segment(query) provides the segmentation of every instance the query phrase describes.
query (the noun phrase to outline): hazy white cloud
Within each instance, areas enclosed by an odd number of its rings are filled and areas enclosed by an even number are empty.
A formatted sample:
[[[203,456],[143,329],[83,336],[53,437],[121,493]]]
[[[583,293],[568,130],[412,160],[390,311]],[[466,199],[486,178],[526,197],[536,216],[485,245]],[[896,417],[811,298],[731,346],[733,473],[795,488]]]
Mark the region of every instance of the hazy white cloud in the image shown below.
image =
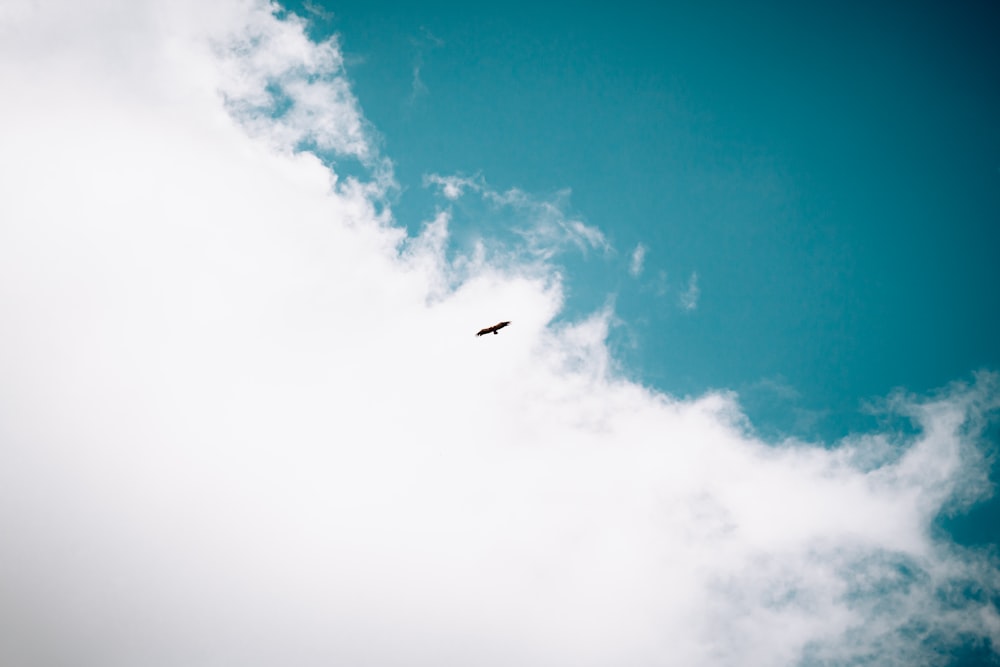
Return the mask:
[[[771,395],[785,401],[794,401],[801,398],[801,393],[782,376],[761,378],[747,388],[748,390]]]
[[[422,26],[418,37],[411,38],[411,43],[415,49],[415,54],[412,69],[411,91],[407,102],[412,105],[421,97],[427,95],[429,91],[421,75],[425,62],[424,54],[426,50],[440,47],[444,45],[444,41],[434,35],[430,30]]]
[[[644,262],[647,251],[646,245],[638,243],[632,253],[629,269],[629,273],[634,277],[637,277],[641,274],[644,267]]]
[[[422,60],[418,58],[413,66],[412,71],[411,91],[409,101],[412,104],[420,97],[427,95],[429,91],[421,76],[420,72],[423,65]]]
[[[334,13],[330,11],[322,6],[308,0],[305,0],[302,5],[303,9],[312,17],[319,20],[328,21],[334,18]]]
[[[543,201],[515,190],[497,194],[480,181],[431,181],[451,200],[467,189],[532,221],[517,259],[496,263],[481,251],[448,260],[448,210],[408,239],[382,200],[386,168],[343,74],[336,41],[313,45],[295,20],[279,21],[262,1],[93,1],[8,5],[0,16],[0,325],[0,658],[2,664],[147,665],[733,665],[870,662],[885,665],[932,664],[937,648],[972,635],[998,640],[997,570],[987,556],[941,540],[930,521],[987,493],[980,440],[984,416],[997,408],[997,378],[988,374],[929,398],[896,396],[885,405],[920,424],[919,434],[861,433],[833,446],[763,442],[751,436],[734,394],[719,392],[684,401],[619,378],[605,343],[610,311],[570,324],[553,324],[562,300],[558,271],[544,264],[546,243],[606,248],[603,234],[565,214],[565,195]],[[293,150],[306,140],[371,166],[369,180],[341,179],[313,154]],[[515,322],[499,336],[475,338],[476,329],[502,318]],[[305,112],[276,110],[275,84]]]
[[[567,212],[570,190],[562,190],[547,198],[530,194],[519,188],[511,188],[503,192],[492,188],[481,175],[470,177],[460,175],[442,176],[437,173],[424,176],[424,186],[436,186],[443,197],[451,201],[456,201],[468,192],[476,194],[485,202],[495,208],[515,213],[519,222],[510,229],[519,236],[524,250],[537,258],[548,260],[563,250],[571,247],[586,254],[589,250],[599,250],[606,253],[612,250],[602,231],[594,226],[588,225]]]
[[[700,295],[700,289],[698,283],[698,277],[695,271],[690,276],[686,290],[679,295],[679,303],[682,309],[688,311],[692,311],[697,308]]]
[[[655,295],[661,297],[665,296],[668,291],[668,277],[667,272],[663,270],[658,270],[655,281],[652,282],[652,289]]]
[[[479,193],[483,192],[485,188],[485,183],[481,176],[477,175],[472,177],[467,177],[459,175],[443,176],[436,174],[424,175],[424,186],[428,187],[432,185],[437,186],[440,192],[446,199],[454,201],[462,197],[468,191]]]

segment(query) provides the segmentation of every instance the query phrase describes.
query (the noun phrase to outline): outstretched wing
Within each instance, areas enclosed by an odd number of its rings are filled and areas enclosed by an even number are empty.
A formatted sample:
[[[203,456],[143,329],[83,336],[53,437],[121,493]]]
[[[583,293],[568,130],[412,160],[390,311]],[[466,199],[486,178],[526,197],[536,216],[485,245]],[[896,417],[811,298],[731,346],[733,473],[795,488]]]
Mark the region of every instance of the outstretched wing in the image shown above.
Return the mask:
[[[481,336],[485,334],[493,333],[497,333],[501,329],[507,326],[512,322],[509,321],[502,321],[492,326],[485,328],[481,329],[476,335]]]

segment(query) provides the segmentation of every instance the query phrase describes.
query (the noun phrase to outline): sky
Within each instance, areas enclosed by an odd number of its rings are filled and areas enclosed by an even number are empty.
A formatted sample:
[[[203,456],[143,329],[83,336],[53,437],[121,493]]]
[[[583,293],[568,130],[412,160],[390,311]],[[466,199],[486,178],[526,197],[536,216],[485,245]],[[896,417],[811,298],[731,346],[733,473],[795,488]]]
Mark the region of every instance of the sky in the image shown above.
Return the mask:
[[[996,246],[1000,201],[1000,92],[994,15],[978,6],[707,5],[697,10],[468,5],[166,0],[11,1],[0,7],[0,512],[0,663],[16,665],[857,665],[980,665],[1000,662],[1000,584],[995,417],[1000,399]],[[494,337],[473,333],[502,319],[513,323]]]
[[[697,9],[657,8],[578,7],[572,13],[553,3],[507,3],[482,6],[431,2],[408,8],[368,2],[323,5],[329,14],[313,14],[316,34],[339,33],[359,100],[392,154],[403,190],[396,208],[402,223],[415,228],[435,205],[420,186],[425,173],[479,175],[501,192],[516,187],[547,198],[568,190],[567,209],[605,233],[615,253],[571,259],[569,313],[587,312],[612,296],[624,326],[615,332],[620,356],[642,380],[680,395],[724,387],[750,392],[760,383],[780,383],[799,395],[797,408],[815,413],[815,435],[842,436],[862,402],[900,387],[925,393],[980,368],[1000,366],[996,248],[1000,210],[1000,47],[993,38],[998,18],[986,7],[945,8],[936,3],[784,3],[707,3]],[[696,273],[701,297],[694,313],[673,308]],[[642,274],[631,280],[625,267],[640,244],[646,250]],[[795,432],[795,422],[775,425]]]

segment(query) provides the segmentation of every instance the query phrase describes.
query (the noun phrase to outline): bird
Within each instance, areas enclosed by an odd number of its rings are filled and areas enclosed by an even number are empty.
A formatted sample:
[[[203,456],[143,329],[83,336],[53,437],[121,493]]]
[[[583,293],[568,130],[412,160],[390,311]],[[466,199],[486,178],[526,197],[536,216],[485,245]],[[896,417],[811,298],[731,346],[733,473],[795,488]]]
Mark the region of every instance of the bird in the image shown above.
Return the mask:
[[[476,336],[481,336],[489,333],[498,334],[499,330],[511,324],[511,321],[502,321],[490,327],[484,328],[477,332]]]

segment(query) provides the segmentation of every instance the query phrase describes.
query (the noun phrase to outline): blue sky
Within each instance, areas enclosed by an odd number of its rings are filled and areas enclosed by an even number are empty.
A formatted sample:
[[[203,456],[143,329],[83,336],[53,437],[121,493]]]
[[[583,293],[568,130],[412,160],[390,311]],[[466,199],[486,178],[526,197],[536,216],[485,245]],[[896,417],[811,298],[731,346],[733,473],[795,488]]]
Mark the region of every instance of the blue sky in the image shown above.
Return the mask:
[[[994,495],[1000,398],[995,250],[1000,209],[1000,95],[995,17],[981,8],[705,4],[693,10],[502,5],[289,4],[307,23],[263,0],[11,0],[0,16],[0,330],[0,663],[144,664],[537,666],[878,664],[891,666],[996,664],[1000,635],[999,502]],[[483,325],[513,320],[498,336],[474,337]]]

